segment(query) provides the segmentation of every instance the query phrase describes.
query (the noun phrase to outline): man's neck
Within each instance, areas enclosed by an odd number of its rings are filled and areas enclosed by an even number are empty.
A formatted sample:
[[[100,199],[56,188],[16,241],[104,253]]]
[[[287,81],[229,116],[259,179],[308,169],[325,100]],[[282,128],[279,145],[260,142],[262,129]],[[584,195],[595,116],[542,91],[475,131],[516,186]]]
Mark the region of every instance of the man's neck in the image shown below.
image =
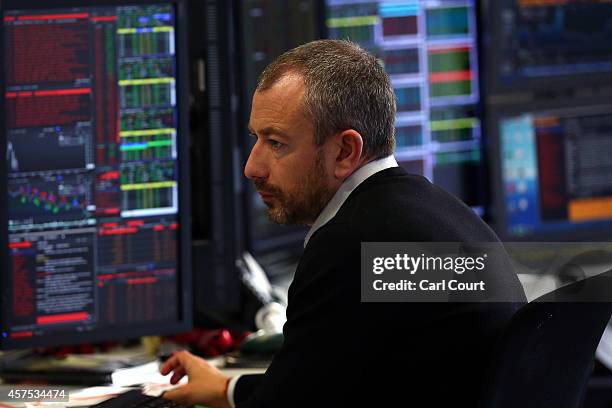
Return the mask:
[[[348,177],[341,184],[331,199],[323,209],[313,223],[305,239],[304,246],[306,246],[311,236],[320,228],[335,216],[348,197],[361,183],[374,174],[389,168],[399,166],[393,156],[388,156],[384,158],[367,162],[357,169]]]

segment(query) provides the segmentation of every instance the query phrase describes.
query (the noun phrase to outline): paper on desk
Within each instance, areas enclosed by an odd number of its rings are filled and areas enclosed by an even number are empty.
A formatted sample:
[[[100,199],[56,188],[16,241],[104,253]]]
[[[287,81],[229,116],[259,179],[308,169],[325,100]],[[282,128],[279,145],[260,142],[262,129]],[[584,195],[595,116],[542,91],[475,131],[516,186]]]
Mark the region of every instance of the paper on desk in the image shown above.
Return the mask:
[[[142,393],[149,396],[155,397],[159,397],[165,392],[179,387],[185,384],[187,381],[185,378],[175,385],[169,383],[163,384],[156,384],[150,383],[143,385],[142,389]]]
[[[133,386],[138,386],[146,384],[169,385],[170,376],[164,376],[159,373],[159,364],[156,362],[149,363],[134,367],[116,370],[111,376],[113,385],[116,386],[126,387]],[[186,383],[187,381],[186,376],[180,383]]]
[[[142,386],[144,394],[157,397],[165,392],[172,389],[187,383],[187,379],[185,376],[178,384],[174,385],[169,383],[170,377],[159,374],[159,366],[157,362],[151,362],[140,366],[117,370],[112,375],[112,379],[113,385],[126,387],[131,386]]]
[[[126,387],[129,386],[139,385],[147,383],[167,383],[170,381],[159,373],[159,366],[157,362],[149,363],[129,368],[116,370],[111,376],[113,385]]]

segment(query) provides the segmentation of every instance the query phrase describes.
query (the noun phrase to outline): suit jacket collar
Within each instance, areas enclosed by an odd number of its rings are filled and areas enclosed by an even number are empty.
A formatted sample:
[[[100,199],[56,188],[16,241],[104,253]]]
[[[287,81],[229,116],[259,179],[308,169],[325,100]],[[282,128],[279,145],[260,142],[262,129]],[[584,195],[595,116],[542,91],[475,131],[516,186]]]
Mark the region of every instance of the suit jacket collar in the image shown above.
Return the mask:
[[[310,237],[320,228],[332,219],[352,193],[379,173],[389,169],[395,169],[399,167],[394,157],[391,155],[384,158],[370,162],[360,168],[344,181],[343,183],[326,206],[321,212],[306,235],[304,242],[304,248],[308,244]]]

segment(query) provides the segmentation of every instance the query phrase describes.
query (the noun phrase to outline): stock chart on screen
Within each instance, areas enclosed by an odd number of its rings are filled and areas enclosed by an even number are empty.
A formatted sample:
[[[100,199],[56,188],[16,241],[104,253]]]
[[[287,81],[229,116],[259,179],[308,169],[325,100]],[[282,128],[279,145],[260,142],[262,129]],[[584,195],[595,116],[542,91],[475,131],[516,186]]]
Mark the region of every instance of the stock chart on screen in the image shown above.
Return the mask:
[[[350,39],[376,55],[390,76],[397,100],[396,135],[397,146],[396,157],[402,166],[411,172],[421,174],[456,195],[478,211],[482,210],[482,199],[479,188],[481,157],[481,124],[479,116],[479,88],[476,13],[474,0],[371,1],[327,0],[326,24],[329,38]]]
[[[9,248],[8,309],[3,337],[13,340],[28,339],[78,328],[80,332],[157,322],[176,321],[179,315],[178,297],[178,157],[177,153],[178,117],[176,88],[175,7],[170,4],[128,5],[5,11],[3,19],[5,34],[5,121],[7,165]],[[162,307],[158,298],[169,299]]]

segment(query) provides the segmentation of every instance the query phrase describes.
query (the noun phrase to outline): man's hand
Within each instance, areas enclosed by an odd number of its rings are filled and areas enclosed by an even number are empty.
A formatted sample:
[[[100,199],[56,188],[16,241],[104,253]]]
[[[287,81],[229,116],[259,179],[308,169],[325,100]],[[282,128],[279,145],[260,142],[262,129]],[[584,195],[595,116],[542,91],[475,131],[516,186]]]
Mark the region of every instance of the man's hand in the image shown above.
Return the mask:
[[[223,374],[217,369],[201,358],[197,357],[186,351],[181,351],[173,354],[160,368],[161,375],[166,375],[173,372],[170,382],[175,385],[187,374],[189,383],[181,387],[164,393],[162,397],[187,405],[203,404],[215,408],[229,408],[230,406],[225,393],[227,384],[230,378]]]

